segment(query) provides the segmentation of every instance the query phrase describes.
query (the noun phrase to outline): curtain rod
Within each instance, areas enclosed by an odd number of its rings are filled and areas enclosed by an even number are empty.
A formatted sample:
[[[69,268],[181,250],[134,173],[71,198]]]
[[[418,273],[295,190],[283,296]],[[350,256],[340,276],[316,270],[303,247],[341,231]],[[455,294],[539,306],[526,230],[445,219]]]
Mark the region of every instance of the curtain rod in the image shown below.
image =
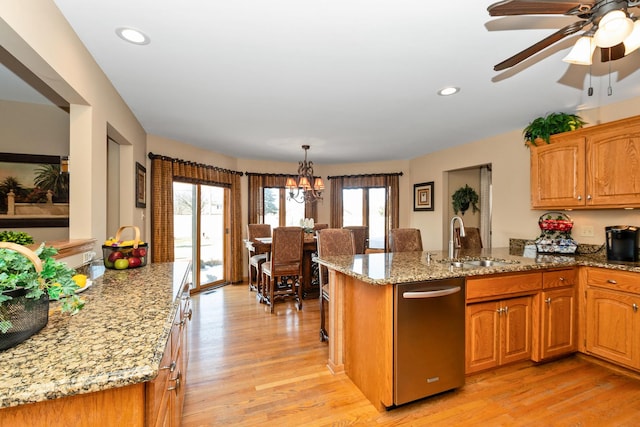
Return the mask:
[[[244,174],[248,176],[263,176],[284,177],[297,177],[298,175],[297,174],[293,174],[273,173],[263,173],[249,172],[245,171]]]
[[[394,173],[388,173],[366,174],[352,175],[332,176],[328,176],[329,180],[333,179],[344,178],[350,178],[369,177],[390,176],[403,176],[403,172],[398,172]]]
[[[221,172],[240,175],[240,176],[244,176],[242,172],[236,171],[231,170],[214,166],[185,160],[172,158],[168,156],[159,155],[149,152],[148,156],[150,160],[158,159],[171,161],[175,163],[179,163],[212,169],[216,171]]]

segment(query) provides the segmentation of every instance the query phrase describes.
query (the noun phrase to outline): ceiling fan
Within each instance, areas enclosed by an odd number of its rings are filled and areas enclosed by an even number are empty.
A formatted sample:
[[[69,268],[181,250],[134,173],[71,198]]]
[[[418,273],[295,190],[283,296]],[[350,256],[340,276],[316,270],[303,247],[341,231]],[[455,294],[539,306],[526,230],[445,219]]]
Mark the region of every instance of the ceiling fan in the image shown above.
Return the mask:
[[[500,71],[511,67],[517,64],[566,37],[579,31],[586,27],[591,26],[578,41],[574,49],[578,49],[578,45],[583,39],[581,48],[585,48],[588,52],[582,54],[580,59],[574,60],[568,56],[564,61],[580,64],[590,64],[592,55],[595,47],[601,47],[601,62],[619,59],[640,47],[640,20],[636,17],[631,15],[628,9],[640,6],[640,0],[586,0],[582,1],[562,0],[504,0],[493,4],[486,8],[491,16],[540,15],[558,14],[578,17],[580,20],[568,25],[540,41],[494,66],[494,71]]]

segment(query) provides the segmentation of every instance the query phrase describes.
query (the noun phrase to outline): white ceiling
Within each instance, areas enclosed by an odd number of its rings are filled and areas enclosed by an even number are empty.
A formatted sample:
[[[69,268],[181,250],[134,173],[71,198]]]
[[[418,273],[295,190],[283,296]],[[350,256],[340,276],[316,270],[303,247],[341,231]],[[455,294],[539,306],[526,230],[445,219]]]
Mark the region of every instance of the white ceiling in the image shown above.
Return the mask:
[[[173,139],[235,157],[297,161],[302,157],[301,144],[310,144],[309,159],[319,163],[409,159],[441,149],[522,128],[537,116],[556,111],[574,112],[640,96],[640,50],[611,64],[612,96],[607,95],[609,63],[592,66],[593,97],[587,97],[590,67],[571,65],[561,61],[580,34],[569,37],[517,66],[503,72],[493,72],[493,66],[577,19],[563,16],[490,17],[486,10],[491,0],[426,1],[421,0],[54,0],[79,36],[148,133]],[[132,26],[148,34],[152,42],[144,46],[128,44],[115,35],[116,27]],[[436,92],[448,84],[461,87],[459,95],[440,97]]]

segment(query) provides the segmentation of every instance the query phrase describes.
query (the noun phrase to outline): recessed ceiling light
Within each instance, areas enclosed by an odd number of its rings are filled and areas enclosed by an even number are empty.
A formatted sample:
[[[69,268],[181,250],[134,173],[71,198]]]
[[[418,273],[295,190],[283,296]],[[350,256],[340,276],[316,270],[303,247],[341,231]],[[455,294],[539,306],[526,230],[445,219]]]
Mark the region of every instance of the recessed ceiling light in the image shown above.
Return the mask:
[[[146,35],[140,31],[132,28],[125,27],[121,27],[116,29],[116,33],[119,37],[128,42],[135,44],[141,45],[145,45],[150,43],[150,38]]]
[[[458,93],[460,90],[460,88],[456,87],[447,87],[443,88],[438,91],[438,95],[443,96],[449,96]]]

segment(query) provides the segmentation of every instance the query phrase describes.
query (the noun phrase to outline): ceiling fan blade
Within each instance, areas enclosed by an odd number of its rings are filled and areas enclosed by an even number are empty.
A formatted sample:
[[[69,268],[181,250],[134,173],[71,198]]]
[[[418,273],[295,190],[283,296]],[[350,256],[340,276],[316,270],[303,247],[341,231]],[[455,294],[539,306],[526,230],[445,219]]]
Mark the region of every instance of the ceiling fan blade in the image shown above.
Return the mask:
[[[591,20],[582,20],[571,24],[563,28],[515,55],[500,63],[494,66],[494,71],[500,71],[511,67],[519,63],[549,46],[559,41],[565,37],[578,31],[591,22]]]
[[[503,16],[516,15],[539,14],[575,14],[574,9],[578,8],[582,14],[589,11],[595,2],[595,0],[577,1],[573,0],[504,0],[493,4],[486,8],[491,16]]]
[[[609,48],[600,48],[601,54],[601,62],[605,62],[617,60],[623,58],[625,55],[625,48],[624,43],[620,43],[616,45]]]

